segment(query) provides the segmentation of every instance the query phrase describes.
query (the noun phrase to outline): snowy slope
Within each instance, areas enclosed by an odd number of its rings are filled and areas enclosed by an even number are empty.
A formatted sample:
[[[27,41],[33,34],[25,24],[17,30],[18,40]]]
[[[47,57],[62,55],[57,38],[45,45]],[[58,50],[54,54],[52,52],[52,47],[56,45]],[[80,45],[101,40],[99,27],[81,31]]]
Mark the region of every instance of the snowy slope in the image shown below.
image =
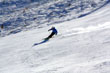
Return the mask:
[[[32,29],[36,27],[39,28],[50,25],[60,23],[65,21],[69,21],[69,20],[78,18],[83,17],[99,9],[104,6],[108,3],[110,2],[110,0],[6,0],[2,2],[0,2],[0,25],[4,25],[4,29],[2,31],[5,33],[1,35],[3,36],[17,33],[24,30],[28,30]]]
[[[104,7],[85,17],[69,21],[68,21],[54,25],[58,30],[59,32],[59,34],[45,43],[32,47],[33,44],[41,42],[43,38],[49,35],[51,33],[47,31],[52,26],[43,27],[45,28],[34,29],[27,31],[23,31],[19,33],[0,38],[0,73],[110,73],[110,3]]]

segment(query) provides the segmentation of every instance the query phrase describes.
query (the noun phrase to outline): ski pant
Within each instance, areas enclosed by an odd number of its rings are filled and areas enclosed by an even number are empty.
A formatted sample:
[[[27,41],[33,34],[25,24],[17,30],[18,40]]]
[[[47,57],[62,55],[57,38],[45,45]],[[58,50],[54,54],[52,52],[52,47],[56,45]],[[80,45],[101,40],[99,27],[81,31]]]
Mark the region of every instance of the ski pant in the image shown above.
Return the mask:
[[[52,38],[52,36],[56,33],[52,32],[47,38],[48,39]]]

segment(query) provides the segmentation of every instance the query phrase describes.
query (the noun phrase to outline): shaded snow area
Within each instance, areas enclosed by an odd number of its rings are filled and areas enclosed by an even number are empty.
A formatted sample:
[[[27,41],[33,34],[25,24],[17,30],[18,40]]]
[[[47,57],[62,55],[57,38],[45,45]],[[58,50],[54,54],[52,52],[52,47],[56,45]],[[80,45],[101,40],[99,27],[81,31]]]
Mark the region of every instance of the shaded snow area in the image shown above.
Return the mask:
[[[1,0],[0,5],[0,25],[4,25],[5,30],[4,28],[3,32],[5,32],[2,36],[18,33],[18,32],[28,30],[36,27],[41,28],[45,26],[51,25],[53,24],[57,24],[62,22],[72,20],[70,19],[75,19],[86,16],[86,15],[90,14],[95,11],[106,5],[106,4],[110,2],[110,0]]]
[[[5,37],[1,37],[0,40],[0,73],[110,73],[110,3],[109,3],[102,8],[84,17],[68,21],[52,25],[37,29],[32,29],[27,31],[23,31],[19,33],[10,35]],[[58,31],[59,32],[57,36],[55,36],[48,41],[45,42],[41,44],[34,46],[33,45],[40,42],[52,32],[48,32],[48,28],[49,29],[52,27],[50,26],[55,26]],[[33,23],[33,25],[35,24],[37,23]]]

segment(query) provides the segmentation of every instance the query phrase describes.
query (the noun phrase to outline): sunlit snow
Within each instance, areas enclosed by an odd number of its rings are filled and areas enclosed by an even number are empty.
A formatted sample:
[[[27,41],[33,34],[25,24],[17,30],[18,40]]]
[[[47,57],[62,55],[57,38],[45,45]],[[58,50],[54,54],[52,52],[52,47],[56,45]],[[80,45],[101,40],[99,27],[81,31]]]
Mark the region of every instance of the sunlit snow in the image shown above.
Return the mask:
[[[68,21],[43,27],[43,28],[27,30],[28,31],[23,31],[19,33],[3,37],[0,37],[0,73],[110,73],[110,3],[100,9],[84,17]],[[53,26],[55,26],[58,31],[59,32],[57,36],[55,36],[48,41],[39,45],[33,46],[33,44],[41,42],[43,39],[44,38],[48,36],[51,32],[48,32],[48,28],[49,29]],[[35,24],[37,23],[32,23]]]

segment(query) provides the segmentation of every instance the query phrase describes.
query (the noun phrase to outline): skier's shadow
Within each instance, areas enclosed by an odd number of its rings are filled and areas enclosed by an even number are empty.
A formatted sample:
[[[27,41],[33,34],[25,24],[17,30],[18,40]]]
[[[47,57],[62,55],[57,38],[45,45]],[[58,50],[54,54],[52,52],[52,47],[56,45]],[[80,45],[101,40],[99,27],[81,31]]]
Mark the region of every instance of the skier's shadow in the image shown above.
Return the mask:
[[[36,46],[47,42],[49,40],[44,40],[38,43],[36,43],[32,46]]]

